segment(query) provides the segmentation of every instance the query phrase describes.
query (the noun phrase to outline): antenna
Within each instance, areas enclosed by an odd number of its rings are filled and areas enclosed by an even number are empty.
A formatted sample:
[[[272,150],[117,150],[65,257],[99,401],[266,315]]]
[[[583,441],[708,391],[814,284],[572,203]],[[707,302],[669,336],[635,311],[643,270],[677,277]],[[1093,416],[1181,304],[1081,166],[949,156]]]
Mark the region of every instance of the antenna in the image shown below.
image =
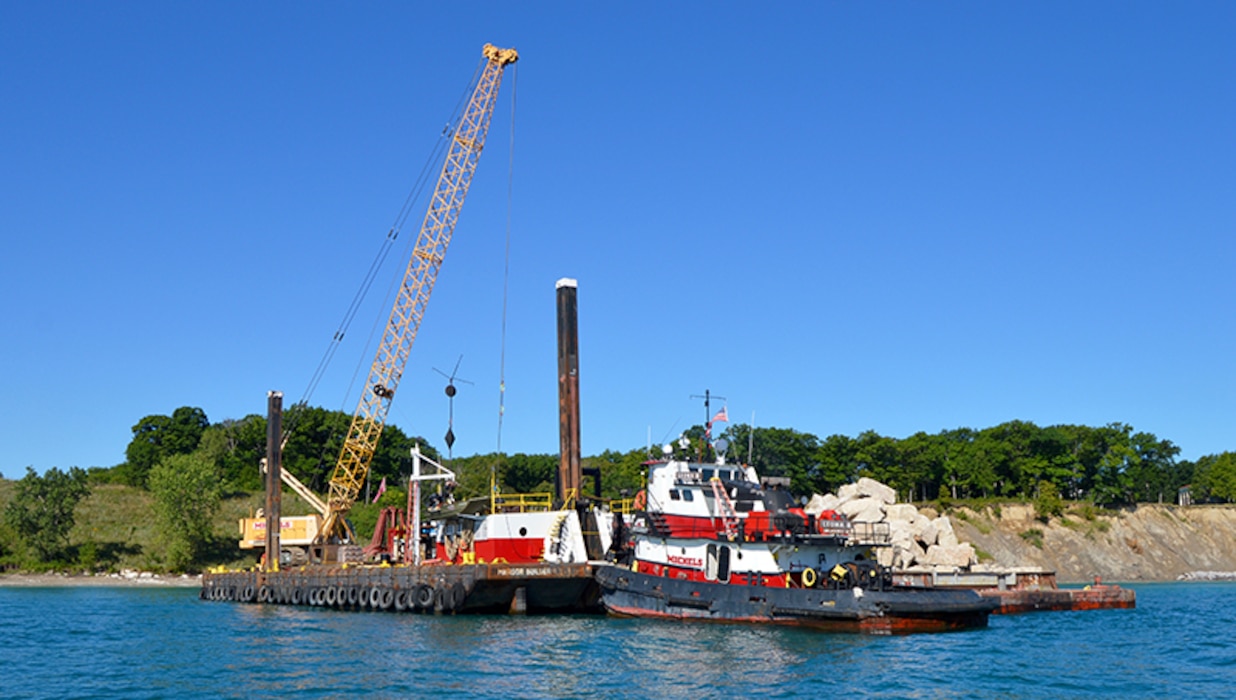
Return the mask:
[[[473,382],[456,376],[462,360],[462,355],[461,353],[454,368],[449,375],[435,367],[433,370],[449,380],[444,390],[448,400],[448,429],[445,435],[444,439],[448,448],[448,461],[452,456],[452,448],[455,441],[455,436],[453,432],[453,400],[457,392],[455,385],[456,381],[467,384],[473,385]]]
[[[702,398],[704,400],[705,414],[705,443],[702,458],[707,459],[707,453],[710,447],[711,437],[711,424],[713,415],[710,408],[710,399],[715,398],[722,401],[727,401],[726,397],[712,396],[707,388],[704,395],[691,395],[691,398],[698,399]]]
[[[755,427],[755,411],[753,411],[751,421],[749,433],[747,460],[749,465],[754,466],[753,443]]]
[[[723,401],[727,401],[726,397],[716,396],[711,395],[709,390],[706,390],[704,395],[691,395],[690,398],[697,399],[704,399],[705,415],[705,427],[711,421],[712,415],[710,407],[710,400],[714,398]]]

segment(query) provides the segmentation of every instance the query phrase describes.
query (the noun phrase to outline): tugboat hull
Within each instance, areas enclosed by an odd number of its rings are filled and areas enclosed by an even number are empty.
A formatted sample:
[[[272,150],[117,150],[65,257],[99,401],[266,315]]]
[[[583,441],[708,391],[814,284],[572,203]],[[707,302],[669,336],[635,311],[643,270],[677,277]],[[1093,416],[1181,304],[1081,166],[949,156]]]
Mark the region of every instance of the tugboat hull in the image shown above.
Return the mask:
[[[832,631],[883,634],[960,630],[987,627],[988,615],[1000,605],[972,591],[898,588],[879,590],[816,588],[785,588],[690,581],[635,572],[618,566],[601,566],[595,572],[606,612],[616,616],[790,625]]]

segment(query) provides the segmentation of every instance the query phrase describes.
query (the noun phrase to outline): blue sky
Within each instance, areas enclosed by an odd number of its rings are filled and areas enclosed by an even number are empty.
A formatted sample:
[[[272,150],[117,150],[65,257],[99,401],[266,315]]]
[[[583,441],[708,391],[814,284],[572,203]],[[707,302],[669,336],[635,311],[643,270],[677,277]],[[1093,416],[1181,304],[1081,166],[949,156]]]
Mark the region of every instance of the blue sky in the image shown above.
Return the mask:
[[[893,437],[1021,419],[1046,424],[1125,422],[1178,443],[1187,459],[1236,448],[1232,324],[1236,215],[1236,51],[1236,7],[1226,3],[553,3],[32,3],[0,2],[0,287],[5,331],[0,349],[0,473],[118,464],[140,417],[199,405],[213,422],[263,412],[268,389],[299,398],[488,42],[520,50],[517,74],[508,72],[484,154],[391,414],[391,422],[442,447],[448,409],[437,367],[472,381],[455,397],[455,455],[496,449],[506,220],[512,221],[501,448],[511,453],[557,451],[554,284],[561,276],[579,279],[584,454],[659,442],[704,419],[703,391],[726,397],[731,419],[825,435],[873,430]],[[367,336],[390,307],[384,297],[424,213],[422,200],[311,402],[351,413],[373,350]]]

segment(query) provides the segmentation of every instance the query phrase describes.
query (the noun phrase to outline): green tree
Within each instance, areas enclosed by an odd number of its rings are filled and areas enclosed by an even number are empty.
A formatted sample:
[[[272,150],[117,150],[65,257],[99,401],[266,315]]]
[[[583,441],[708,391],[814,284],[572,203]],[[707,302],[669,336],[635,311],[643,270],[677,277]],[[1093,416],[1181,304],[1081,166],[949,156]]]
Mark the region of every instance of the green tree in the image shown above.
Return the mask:
[[[264,488],[259,465],[266,452],[266,417],[256,414],[251,414],[239,420],[228,419],[210,426],[203,434],[201,444],[215,461],[225,488],[252,491]]]
[[[74,524],[74,515],[77,504],[90,494],[86,471],[76,467],[71,468],[66,472],[55,467],[40,476],[31,467],[27,467],[27,475],[16,483],[13,496],[5,510],[5,522],[17,535],[32,554],[41,562],[50,562],[63,555],[68,548],[70,532]]]
[[[1131,446],[1117,443],[1110,446],[1098,465],[1091,490],[1091,494],[1096,504],[1107,506],[1131,502],[1132,482],[1129,474],[1137,468],[1140,458]]]
[[[1187,482],[1176,482],[1175,459],[1181,449],[1168,440],[1159,440],[1155,435],[1145,432],[1136,432],[1131,439],[1133,448],[1137,455],[1137,459],[1129,474],[1131,485],[1137,499],[1146,502],[1162,501],[1166,498],[1169,502],[1174,499],[1178,488]]]
[[[143,418],[132,428],[133,436],[126,450],[126,463],[118,468],[122,483],[145,488],[150,470],[168,455],[188,454],[196,450],[202,436],[210,424],[203,409],[185,406],[176,409],[171,416],[159,415],[150,415]]]
[[[1060,496],[1056,485],[1052,482],[1044,480],[1038,483],[1038,494],[1034,501],[1037,518],[1046,523],[1052,517],[1060,517],[1064,510],[1064,503]]]
[[[1224,452],[1220,454],[1204,456],[1197,461],[1196,472],[1196,486],[1208,496],[1230,502],[1236,501],[1236,453]]]
[[[625,492],[626,497],[631,497],[644,486],[646,468],[644,464],[648,459],[647,449],[642,447],[624,453],[608,450],[599,455],[581,460],[584,467],[600,468],[602,479],[602,496],[608,498],[622,498]]]
[[[816,451],[815,460],[817,467],[813,477],[810,490],[814,493],[835,493],[840,486],[855,480],[858,466],[858,447],[855,441],[847,436],[835,434],[825,439]]]
[[[811,493],[818,474],[819,465],[816,460],[820,442],[817,436],[791,429],[775,428],[755,428],[754,433],[754,453],[747,462],[762,476],[782,476],[791,478],[791,492],[799,494]]]
[[[220,482],[216,466],[202,454],[170,455],[151,470],[148,481],[154,501],[154,509],[165,551],[166,562],[172,570],[184,570],[197,563],[212,537],[211,522],[221,503]]]
[[[517,453],[507,457],[500,475],[504,490],[515,493],[553,492],[559,459],[551,454],[532,455]]]

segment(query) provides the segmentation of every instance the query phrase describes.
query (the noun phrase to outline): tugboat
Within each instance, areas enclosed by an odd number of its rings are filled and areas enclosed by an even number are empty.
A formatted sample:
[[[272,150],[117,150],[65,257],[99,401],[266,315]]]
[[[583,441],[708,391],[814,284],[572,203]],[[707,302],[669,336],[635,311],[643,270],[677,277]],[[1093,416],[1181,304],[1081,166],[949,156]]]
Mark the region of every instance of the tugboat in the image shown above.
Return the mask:
[[[637,511],[627,533],[618,533],[610,555],[613,565],[598,567],[595,573],[605,611],[614,616],[794,625],[836,631],[888,634],[982,628],[999,603],[970,591],[895,586],[891,571],[879,565],[874,549],[891,544],[885,524],[853,523],[833,510],[807,515],[783,489],[762,486],[755,469],[725,463],[723,454],[713,463],[675,459],[673,447],[667,444],[662,460],[648,463],[647,488],[636,496]]]

